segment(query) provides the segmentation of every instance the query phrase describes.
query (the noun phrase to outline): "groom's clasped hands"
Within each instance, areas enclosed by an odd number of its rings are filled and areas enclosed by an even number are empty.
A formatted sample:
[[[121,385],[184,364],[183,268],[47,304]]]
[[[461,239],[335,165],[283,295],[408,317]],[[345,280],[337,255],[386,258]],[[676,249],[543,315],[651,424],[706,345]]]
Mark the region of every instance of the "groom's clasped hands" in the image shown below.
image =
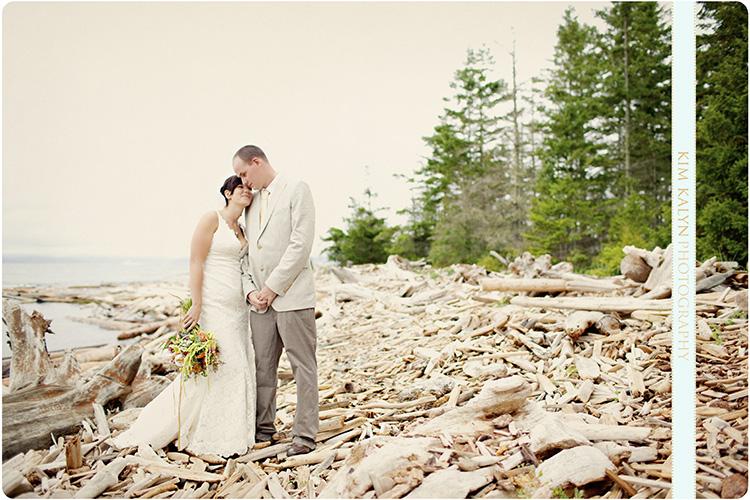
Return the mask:
[[[250,292],[247,296],[248,301],[255,307],[259,309],[264,309],[270,306],[274,299],[276,298],[277,294],[267,286],[264,286],[260,291],[254,290]]]

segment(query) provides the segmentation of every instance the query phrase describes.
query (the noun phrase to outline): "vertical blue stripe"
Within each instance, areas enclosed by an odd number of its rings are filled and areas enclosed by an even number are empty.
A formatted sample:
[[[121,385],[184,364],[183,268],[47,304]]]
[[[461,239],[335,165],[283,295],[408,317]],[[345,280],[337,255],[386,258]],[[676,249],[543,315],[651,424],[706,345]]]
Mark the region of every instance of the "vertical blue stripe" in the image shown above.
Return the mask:
[[[673,434],[672,438],[673,452],[673,498],[680,499],[696,498],[695,463],[695,418],[696,410],[695,387],[695,140],[695,3],[691,1],[674,1],[673,6],[673,83],[672,225],[673,277],[672,298],[673,302],[672,387]]]

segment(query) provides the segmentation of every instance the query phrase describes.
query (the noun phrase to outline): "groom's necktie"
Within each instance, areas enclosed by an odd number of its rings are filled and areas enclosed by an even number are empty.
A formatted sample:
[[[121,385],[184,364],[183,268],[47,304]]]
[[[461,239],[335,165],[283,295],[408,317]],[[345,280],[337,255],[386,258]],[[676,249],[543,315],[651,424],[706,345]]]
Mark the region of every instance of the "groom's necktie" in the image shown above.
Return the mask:
[[[261,191],[261,202],[259,218],[259,224],[261,228],[262,226],[263,217],[267,209],[268,201],[268,197],[269,193],[267,189],[263,188]]]

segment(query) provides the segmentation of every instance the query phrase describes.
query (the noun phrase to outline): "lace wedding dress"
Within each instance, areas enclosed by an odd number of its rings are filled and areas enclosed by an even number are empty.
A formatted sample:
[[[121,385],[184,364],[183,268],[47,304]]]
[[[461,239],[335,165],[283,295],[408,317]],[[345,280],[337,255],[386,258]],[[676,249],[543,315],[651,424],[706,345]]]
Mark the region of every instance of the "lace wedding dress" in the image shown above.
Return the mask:
[[[177,439],[178,449],[185,449],[197,455],[211,453],[226,457],[247,452],[254,445],[256,398],[254,355],[248,327],[248,310],[242,290],[240,262],[247,252],[217,211],[219,223],[204,264],[204,275],[202,292],[203,304],[199,323],[203,329],[213,334],[219,347],[219,359],[223,362],[215,373],[210,369],[208,378],[201,376],[182,381],[181,374],[161,393],[143,409],[135,423],[127,430],[113,439],[112,444],[117,448],[147,444],[154,449],[160,449]]]

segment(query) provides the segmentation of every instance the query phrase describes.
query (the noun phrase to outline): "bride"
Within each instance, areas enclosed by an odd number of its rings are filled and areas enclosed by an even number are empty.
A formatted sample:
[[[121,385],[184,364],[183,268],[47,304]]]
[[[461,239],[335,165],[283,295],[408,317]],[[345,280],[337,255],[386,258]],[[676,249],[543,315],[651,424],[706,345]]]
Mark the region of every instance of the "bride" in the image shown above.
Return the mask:
[[[253,447],[255,440],[255,413],[256,399],[254,357],[248,326],[247,307],[242,289],[240,261],[247,256],[247,242],[243,228],[239,223],[242,213],[252,202],[252,194],[237,176],[230,176],[219,190],[227,203],[223,209],[207,213],[200,220],[192,237],[190,257],[190,287],[192,305],[183,318],[183,326],[187,332],[199,322],[202,329],[213,334],[219,347],[219,359],[222,363],[215,372],[209,368],[209,377],[198,376],[181,382],[181,374],[158,396],[143,409],[135,423],[127,430],[113,439],[112,444],[118,449],[146,444],[158,450],[177,440],[178,449],[184,449],[197,455],[210,453],[226,457],[236,454],[243,454]]]

